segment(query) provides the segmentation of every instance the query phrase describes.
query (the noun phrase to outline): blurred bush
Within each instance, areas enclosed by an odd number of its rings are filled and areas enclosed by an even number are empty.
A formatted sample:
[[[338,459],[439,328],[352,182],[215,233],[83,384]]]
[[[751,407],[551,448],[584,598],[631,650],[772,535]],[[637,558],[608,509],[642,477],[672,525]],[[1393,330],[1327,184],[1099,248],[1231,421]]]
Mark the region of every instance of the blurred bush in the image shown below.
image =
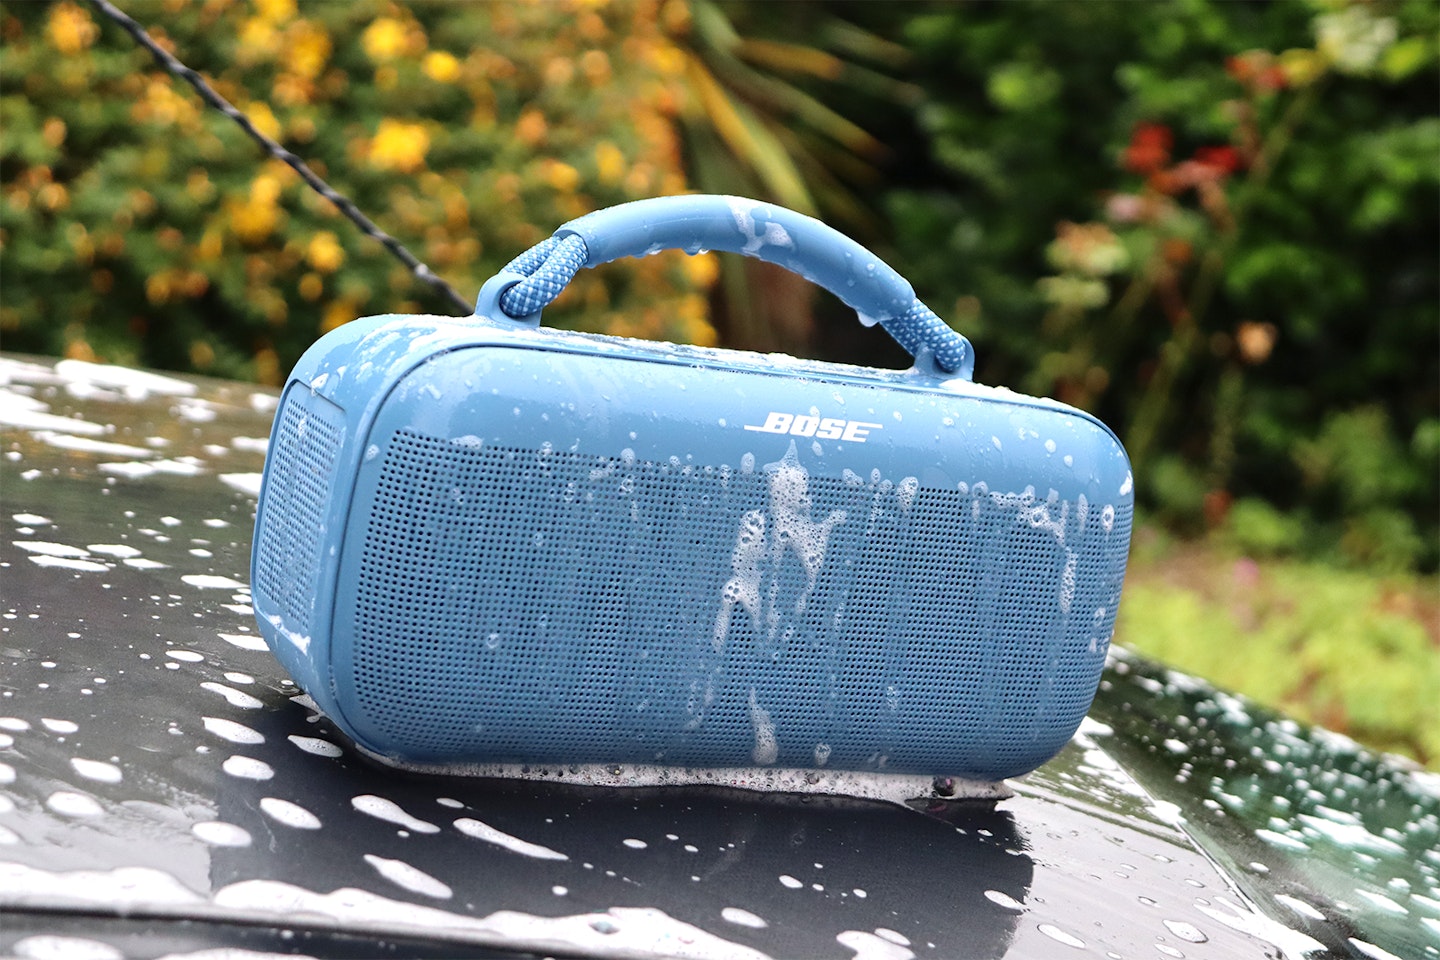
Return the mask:
[[[1230,560],[1177,547],[1168,551],[1164,563],[1139,566],[1126,585],[1116,637],[1142,652],[1302,719],[1352,736],[1376,748],[1405,754],[1440,770],[1440,658],[1436,658],[1436,597],[1409,577],[1337,570],[1328,565],[1287,559],[1260,565],[1248,558]],[[1268,536],[1289,535],[1272,526]]]
[[[1435,82],[1440,9],[1432,0],[1281,2],[785,4],[667,0],[415,5],[171,0],[134,9],[179,56],[468,296],[504,262],[569,218],[618,201],[696,189],[750,193],[820,215],[880,249],[978,349],[979,379],[1052,395],[1094,411],[1119,430],[1135,460],[1142,507],[1176,531],[1213,534],[1260,556],[1330,556],[1379,568],[1433,570],[1440,562],[1440,93]],[[85,5],[63,1],[0,5],[0,334],[6,347],[276,381],[318,333],[365,313],[449,308],[354,229]],[[899,350],[784,272],[674,253],[584,272],[546,317],[597,331],[889,362]]]
[[[896,261],[938,310],[977,342],[979,378],[1050,394],[1096,412],[1119,430],[1134,460],[1142,504],[1176,529],[1193,534],[1209,530],[1281,554],[1295,551],[1390,569],[1435,569],[1440,557],[1440,93],[1435,83],[1440,6],[1428,0],[1247,4],[1175,0],[1166,3],[960,4],[907,8],[907,16],[853,8],[911,52],[906,78],[926,91],[911,128],[892,112],[870,107],[868,129],[906,148],[884,199]]]
[[[451,312],[452,308],[252,142],[86,4],[6,3],[0,10],[0,116],[5,130],[0,153],[0,330],[6,347],[277,382],[318,334],[367,312]],[[133,9],[162,44],[204,75],[262,130],[305,159],[336,188],[467,296],[507,261],[575,215],[631,199],[682,192],[688,185],[674,119],[684,97],[683,56],[671,37],[688,29],[689,9],[680,2],[487,4],[296,3],[292,0],[174,0]],[[676,253],[615,264],[577,277],[547,318],[617,334],[713,343],[705,295],[718,270],[713,258]]]

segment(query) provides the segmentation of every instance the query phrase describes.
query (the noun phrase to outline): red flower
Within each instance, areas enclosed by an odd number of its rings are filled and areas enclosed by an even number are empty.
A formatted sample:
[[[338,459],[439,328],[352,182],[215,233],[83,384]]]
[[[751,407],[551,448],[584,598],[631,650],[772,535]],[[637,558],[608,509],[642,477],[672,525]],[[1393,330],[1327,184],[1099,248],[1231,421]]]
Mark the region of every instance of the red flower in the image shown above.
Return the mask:
[[[1284,70],[1276,63],[1274,55],[1265,50],[1250,50],[1228,58],[1225,64],[1226,72],[1238,82],[1259,92],[1273,92],[1284,88],[1287,84],[1287,77]]]
[[[1131,141],[1124,153],[1123,166],[1130,171],[1142,175],[1154,173],[1162,168],[1169,162],[1173,136],[1169,128],[1161,124],[1141,123],[1134,128]]]
[[[1239,153],[1233,146],[1208,146],[1197,149],[1194,156],[1194,162],[1206,167],[1212,168],[1220,177],[1232,174],[1241,168],[1241,159]]]

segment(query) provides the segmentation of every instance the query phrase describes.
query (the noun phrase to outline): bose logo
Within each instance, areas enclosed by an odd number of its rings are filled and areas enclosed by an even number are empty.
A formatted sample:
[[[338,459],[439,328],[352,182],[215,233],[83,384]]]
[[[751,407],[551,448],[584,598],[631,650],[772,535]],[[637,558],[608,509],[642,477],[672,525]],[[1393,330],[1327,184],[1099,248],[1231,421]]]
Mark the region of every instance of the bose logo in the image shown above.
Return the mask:
[[[862,443],[866,442],[869,432],[883,428],[883,424],[867,422],[776,412],[769,412],[763,425],[745,425],[744,430],[751,431]]]

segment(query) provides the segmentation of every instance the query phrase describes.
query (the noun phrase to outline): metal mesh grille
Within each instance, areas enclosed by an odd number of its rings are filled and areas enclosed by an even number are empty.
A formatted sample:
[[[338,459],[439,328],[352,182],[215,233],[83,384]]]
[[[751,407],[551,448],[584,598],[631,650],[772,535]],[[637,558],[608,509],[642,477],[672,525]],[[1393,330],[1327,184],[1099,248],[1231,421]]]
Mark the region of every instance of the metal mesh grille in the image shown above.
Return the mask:
[[[364,544],[353,624],[357,699],[374,726],[418,759],[487,761],[648,762],[713,766],[828,766],[1009,775],[1049,758],[1090,704],[1114,620],[1129,536],[1130,509],[992,493],[982,486],[945,490],[921,488],[914,478],[811,477],[793,456],[748,470],[530,450],[471,447],[403,431],[388,444]]]
[[[277,416],[279,426],[267,457],[268,478],[255,575],[257,600],[282,617],[284,628],[302,635],[310,635],[323,533],[324,512],[334,480],[334,471],[343,432],[338,409],[300,387],[292,389]]]

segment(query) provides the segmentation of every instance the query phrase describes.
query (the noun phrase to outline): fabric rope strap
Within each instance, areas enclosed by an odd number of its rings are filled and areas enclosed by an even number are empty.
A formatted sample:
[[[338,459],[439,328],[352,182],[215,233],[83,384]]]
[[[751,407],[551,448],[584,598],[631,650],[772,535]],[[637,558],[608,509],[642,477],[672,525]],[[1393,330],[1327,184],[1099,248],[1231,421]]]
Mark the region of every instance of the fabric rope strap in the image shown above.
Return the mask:
[[[508,289],[500,298],[501,309],[512,318],[524,317],[541,311],[557,297],[589,259],[587,245],[582,237],[571,234],[562,237],[552,236],[514,259],[501,271],[526,276],[525,280]]]

